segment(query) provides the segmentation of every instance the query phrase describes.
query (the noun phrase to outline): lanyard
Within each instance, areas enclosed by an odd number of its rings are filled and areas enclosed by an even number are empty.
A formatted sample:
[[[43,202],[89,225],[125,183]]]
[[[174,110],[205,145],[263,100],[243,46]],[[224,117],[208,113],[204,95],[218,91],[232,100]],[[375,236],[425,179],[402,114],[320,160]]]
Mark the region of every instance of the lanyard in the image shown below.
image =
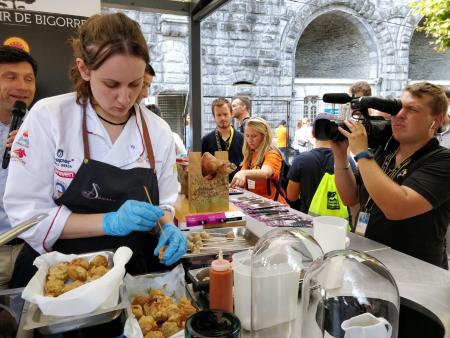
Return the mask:
[[[395,151],[387,155],[384,160],[382,167],[381,167],[383,171],[384,172],[393,180],[406,166],[410,164],[411,160],[411,156],[402,161],[398,167],[393,169],[389,169],[392,159],[396,160],[395,159],[395,157],[398,151],[398,147]],[[363,210],[370,213],[373,207],[373,201],[370,195],[367,201],[364,206]],[[370,205],[370,209],[368,211],[369,203],[372,202]]]
[[[231,134],[227,141],[222,140],[225,144],[226,149],[224,150],[228,151],[231,145],[233,139],[234,133],[234,128],[231,127]],[[222,151],[221,141],[220,142],[221,136],[220,137],[219,134],[218,129],[216,129],[215,134],[218,151]]]

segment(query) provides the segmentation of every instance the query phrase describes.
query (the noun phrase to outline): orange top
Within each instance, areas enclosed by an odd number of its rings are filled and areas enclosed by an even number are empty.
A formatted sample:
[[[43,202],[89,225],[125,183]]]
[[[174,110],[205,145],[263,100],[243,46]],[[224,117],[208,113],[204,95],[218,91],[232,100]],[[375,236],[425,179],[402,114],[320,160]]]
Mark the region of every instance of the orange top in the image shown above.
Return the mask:
[[[254,180],[254,189],[251,183],[249,189],[248,178],[247,180],[245,188],[250,191],[257,194],[272,200],[274,199],[276,192],[276,186],[273,182],[277,183],[280,178],[280,172],[282,164],[282,157],[280,153],[275,150],[271,150],[265,154],[264,161],[261,167],[257,167],[254,163],[256,160],[256,152],[253,153],[251,164],[251,168],[249,168],[249,163],[243,163],[242,169],[260,169],[263,165],[267,165],[272,168],[274,173],[270,180],[270,193],[269,195],[267,181],[266,179]],[[280,194],[278,197],[278,201],[287,205],[286,201]]]

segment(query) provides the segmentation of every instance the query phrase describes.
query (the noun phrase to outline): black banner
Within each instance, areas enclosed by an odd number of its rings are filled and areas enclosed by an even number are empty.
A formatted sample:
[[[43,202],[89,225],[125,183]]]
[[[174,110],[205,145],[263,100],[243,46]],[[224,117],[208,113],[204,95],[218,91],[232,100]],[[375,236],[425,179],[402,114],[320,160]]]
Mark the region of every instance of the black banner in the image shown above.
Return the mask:
[[[35,100],[72,91],[72,87],[69,77],[69,71],[73,60],[70,39],[76,32],[78,27],[88,18],[85,17],[41,12],[7,9],[0,9],[0,43],[22,48],[28,51],[38,63],[37,90]]]

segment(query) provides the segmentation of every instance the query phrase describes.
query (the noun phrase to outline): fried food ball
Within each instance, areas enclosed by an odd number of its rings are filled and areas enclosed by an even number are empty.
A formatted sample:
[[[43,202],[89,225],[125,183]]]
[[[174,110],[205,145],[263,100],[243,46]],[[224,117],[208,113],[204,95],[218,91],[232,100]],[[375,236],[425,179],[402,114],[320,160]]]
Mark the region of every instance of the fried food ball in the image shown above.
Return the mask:
[[[164,257],[164,252],[167,250],[168,246],[169,245],[164,245],[159,251],[158,257],[160,261],[162,261]]]
[[[69,265],[68,270],[68,277],[75,281],[77,280],[82,281],[86,281],[87,277],[87,270],[82,267],[83,266],[75,265]]]
[[[179,312],[182,321],[186,321],[188,317],[189,317],[198,311],[196,309],[186,297],[182,297],[180,300],[180,301],[178,306],[180,310],[180,314]]]
[[[138,304],[131,306],[132,312],[138,320],[143,316],[144,316],[144,313],[141,305],[136,305]]]
[[[94,267],[98,267],[102,266],[106,268],[108,268],[108,260],[105,256],[101,255],[97,255],[91,260],[89,264],[91,269]]]
[[[89,263],[87,259],[81,258],[75,258],[77,259],[73,259],[70,264],[73,265],[80,266],[86,270],[90,269],[89,268]]]
[[[144,336],[150,331],[153,331],[158,329],[158,326],[156,322],[152,316],[142,316],[139,320],[139,325]]]
[[[75,280],[74,282],[66,284],[62,290],[61,294],[62,293],[65,293],[74,289],[85,284],[85,282],[80,280]]]
[[[165,337],[169,337],[181,330],[180,329],[177,324],[176,322],[166,321],[161,326],[161,330]]]
[[[157,301],[163,299],[165,296],[164,292],[160,289],[150,289],[149,291],[149,295],[150,301]]]
[[[197,233],[193,234],[193,241],[194,243],[201,242],[202,240],[201,234],[200,233]]]
[[[57,265],[50,267],[48,271],[47,279],[50,280],[54,280],[56,279],[64,281],[68,278],[68,264],[57,264]]]
[[[191,252],[194,250],[195,246],[195,245],[192,241],[188,240],[187,245],[187,250]]]
[[[147,303],[149,303],[151,302],[150,297],[140,295],[135,297],[132,302],[132,305],[138,305],[143,306]]]
[[[228,239],[235,239],[236,237],[233,231],[229,231],[229,233],[228,231],[225,237]]]
[[[154,303],[144,305],[144,311],[145,315],[150,316],[154,318],[156,322],[162,322],[168,319],[168,315],[167,312],[164,307],[160,306],[161,305],[156,302],[152,302]]]
[[[60,279],[55,279],[51,280],[48,280],[45,284],[44,288],[44,292],[46,296],[56,297],[60,295],[61,294],[64,287],[64,281]]]
[[[90,281],[95,280],[101,277],[108,272],[108,270],[105,266],[101,265],[99,266],[91,267],[89,271],[88,272],[88,280]]]
[[[199,245],[194,245],[193,250],[192,248],[192,253],[201,253],[201,250],[202,246],[200,242]]]
[[[172,316],[178,315],[179,313],[179,309],[177,305],[175,304],[170,304],[171,305],[167,306],[167,308],[166,310],[170,319],[171,315]]]
[[[144,338],[165,338],[163,333],[160,331],[149,331],[145,336]]]
[[[210,237],[210,235],[206,232],[204,231],[200,233],[201,240],[202,239],[209,239]]]
[[[179,327],[183,327],[182,323],[182,319],[180,315],[180,311],[178,306],[175,304],[170,304],[166,309],[168,316],[168,321],[176,322]]]

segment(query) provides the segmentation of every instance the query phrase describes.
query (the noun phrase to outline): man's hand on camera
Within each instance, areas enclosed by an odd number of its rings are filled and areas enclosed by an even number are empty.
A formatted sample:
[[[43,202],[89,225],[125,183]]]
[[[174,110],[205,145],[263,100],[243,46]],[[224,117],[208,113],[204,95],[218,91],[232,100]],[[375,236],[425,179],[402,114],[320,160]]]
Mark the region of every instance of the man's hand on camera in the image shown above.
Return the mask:
[[[367,134],[365,128],[359,121],[351,120],[345,120],[344,122],[349,130],[349,131],[344,130],[344,129],[339,127],[339,131],[345,136],[346,136],[349,142],[350,151],[354,154],[358,154],[360,152],[368,149],[368,139]]]
[[[347,152],[349,145],[349,143],[347,139],[343,139],[345,140],[337,141],[330,141],[331,148],[336,161],[342,160],[343,161],[347,161]]]

